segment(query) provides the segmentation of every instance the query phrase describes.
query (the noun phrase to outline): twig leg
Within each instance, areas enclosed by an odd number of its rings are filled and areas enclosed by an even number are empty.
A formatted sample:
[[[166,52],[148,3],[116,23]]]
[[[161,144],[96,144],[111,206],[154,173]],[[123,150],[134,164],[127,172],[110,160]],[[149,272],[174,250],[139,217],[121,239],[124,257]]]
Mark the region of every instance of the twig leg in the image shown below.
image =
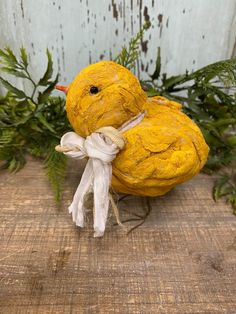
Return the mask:
[[[121,222],[119,218],[119,220],[122,224],[128,222],[139,221],[134,227],[130,228],[127,232],[127,234],[131,233],[131,232],[140,226],[145,222],[149,215],[152,209],[150,202],[150,199],[146,197],[147,198],[144,198],[146,204],[143,207],[144,214],[138,214],[131,212],[126,209],[123,209],[123,211],[124,211],[135,216],[135,218],[129,218]],[[123,197],[119,199],[119,201],[124,199],[124,197]],[[118,225],[118,219],[116,223],[113,225]],[[116,204],[115,205],[115,206],[118,212],[118,210]],[[113,207],[114,212],[115,214],[115,211]],[[113,201],[114,203],[114,198]],[[125,196],[126,198],[126,195]]]
[[[116,218],[117,224],[124,228],[126,228],[121,221],[120,218],[119,214],[119,210],[113,198],[111,193],[109,193],[109,199],[113,210]]]

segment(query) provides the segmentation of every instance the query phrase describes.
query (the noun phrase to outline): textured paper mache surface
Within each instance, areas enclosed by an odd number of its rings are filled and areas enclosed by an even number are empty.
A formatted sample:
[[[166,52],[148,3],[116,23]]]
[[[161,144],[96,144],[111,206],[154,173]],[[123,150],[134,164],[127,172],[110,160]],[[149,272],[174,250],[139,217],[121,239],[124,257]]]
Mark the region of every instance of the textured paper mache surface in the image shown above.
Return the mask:
[[[81,136],[86,137],[101,127],[110,126],[117,128],[145,109],[147,115],[138,125],[123,133],[126,140],[125,148],[121,150],[112,164],[113,175],[112,180],[112,187],[118,192],[138,195],[155,196],[164,194],[178,184],[188,180],[198,173],[206,162],[209,149],[197,125],[181,111],[181,105],[162,97],[156,97],[148,98],[142,89],[138,80],[129,70],[111,61],[104,61],[89,66],[81,71],[68,88],[66,105],[68,117],[74,130]],[[90,88],[98,88],[95,94],[91,93]]]

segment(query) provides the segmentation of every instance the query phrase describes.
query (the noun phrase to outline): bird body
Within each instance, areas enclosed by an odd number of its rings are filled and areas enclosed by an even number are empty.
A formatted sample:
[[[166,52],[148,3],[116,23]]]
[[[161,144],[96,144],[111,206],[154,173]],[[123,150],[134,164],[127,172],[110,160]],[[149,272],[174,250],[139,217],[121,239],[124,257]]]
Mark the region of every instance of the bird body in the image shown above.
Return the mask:
[[[129,70],[111,61],[103,61],[89,66],[80,72],[68,88],[67,93],[66,107],[68,118],[76,133],[85,138],[100,128],[106,126],[111,126],[117,129],[125,123],[142,112],[146,112],[143,120],[137,125],[122,134],[126,141],[125,146],[117,155],[112,164],[112,186],[116,192],[136,195],[151,196],[156,196],[165,194],[175,186],[188,180],[198,173],[205,164],[209,149],[198,126],[181,111],[181,105],[162,97],[156,97],[148,98],[142,89],[138,80]]]
[[[147,100],[145,107],[147,113],[144,119],[135,127],[124,133],[127,142],[124,150],[121,151],[113,162],[113,173],[112,184],[115,190],[119,192],[147,196],[154,196],[163,195],[175,186],[191,178],[198,173],[205,163],[208,153],[208,148],[199,129],[193,121],[180,111],[180,106],[176,103],[168,100],[163,97],[155,97]]]

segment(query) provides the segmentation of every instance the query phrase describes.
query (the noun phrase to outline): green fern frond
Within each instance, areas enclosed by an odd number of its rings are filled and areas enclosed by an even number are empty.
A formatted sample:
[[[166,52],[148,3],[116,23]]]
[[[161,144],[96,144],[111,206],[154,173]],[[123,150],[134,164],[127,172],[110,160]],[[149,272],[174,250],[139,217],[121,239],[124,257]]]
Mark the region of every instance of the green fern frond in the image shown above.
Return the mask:
[[[29,93],[18,89],[5,79],[0,77],[0,82],[8,91],[6,96],[0,98],[0,160],[4,162],[3,167],[11,171],[18,171],[25,165],[27,153],[45,160],[45,169],[47,173],[55,194],[56,200],[59,201],[61,197],[62,187],[66,167],[65,156],[55,152],[54,147],[59,141],[59,139],[64,133],[70,129],[69,125],[65,112],[65,100],[59,97],[54,97],[50,96],[58,79],[58,75],[53,80],[53,65],[50,52],[47,49],[47,58],[48,62],[46,70],[41,79],[36,82],[28,71],[28,56],[24,48],[19,49],[21,50],[18,58],[10,48],[0,49],[0,63],[2,66],[1,70],[16,77],[28,80],[32,83],[32,91]]]
[[[129,69],[132,69],[135,65],[135,61],[138,59],[139,55],[139,51],[140,43],[143,37],[145,31],[150,27],[150,23],[146,22],[140,30],[135,36],[136,37],[131,38],[130,43],[129,41],[128,47],[123,47],[120,53],[114,60],[117,63]]]
[[[11,143],[16,135],[16,133],[14,129],[3,129],[1,130],[0,131],[0,148],[2,148],[6,145]]]
[[[66,174],[67,166],[67,159],[65,155],[57,152],[55,151],[55,147],[58,143],[54,141],[52,141],[50,146],[48,147],[48,151],[46,157],[44,161],[44,167],[47,175],[51,184],[53,191],[54,191],[55,199],[58,203],[60,202],[63,188],[63,186]]]
[[[13,145],[5,145],[4,147],[0,147],[0,160],[4,162],[1,168],[8,169],[8,171],[12,172],[16,172],[23,168],[26,162],[25,153],[21,148]]]
[[[220,197],[225,197],[231,204],[233,209],[233,213],[236,215],[236,174],[233,170],[232,174],[228,173],[221,174],[215,183],[213,190],[213,196],[216,202]]]
[[[236,87],[236,58],[232,59],[230,59],[222,61],[217,62],[206,66],[196,71],[189,75],[189,79],[193,78],[194,79],[198,81],[203,80],[204,80],[208,82],[214,79],[217,79],[227,87],[232,85]]]

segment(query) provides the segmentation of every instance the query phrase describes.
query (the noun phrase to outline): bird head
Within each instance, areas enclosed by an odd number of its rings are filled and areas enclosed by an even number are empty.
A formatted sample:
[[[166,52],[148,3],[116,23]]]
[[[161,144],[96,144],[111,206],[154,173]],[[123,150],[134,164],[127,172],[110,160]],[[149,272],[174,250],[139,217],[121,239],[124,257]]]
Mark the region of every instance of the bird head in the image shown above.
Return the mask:
[[[88,66],[79,73],[68,87],[59,86],[55,88],[63,91],[67,94],[66,101],[66,109],[68,118],[74,130],[81,136],[86,137],[98,129],[105,126],[110,126],[118,128],[124,123],[128,121],[141,112],[147,97],[145,93],[142,89],[138,80],[128,69],[112,61],[102,61]]]

